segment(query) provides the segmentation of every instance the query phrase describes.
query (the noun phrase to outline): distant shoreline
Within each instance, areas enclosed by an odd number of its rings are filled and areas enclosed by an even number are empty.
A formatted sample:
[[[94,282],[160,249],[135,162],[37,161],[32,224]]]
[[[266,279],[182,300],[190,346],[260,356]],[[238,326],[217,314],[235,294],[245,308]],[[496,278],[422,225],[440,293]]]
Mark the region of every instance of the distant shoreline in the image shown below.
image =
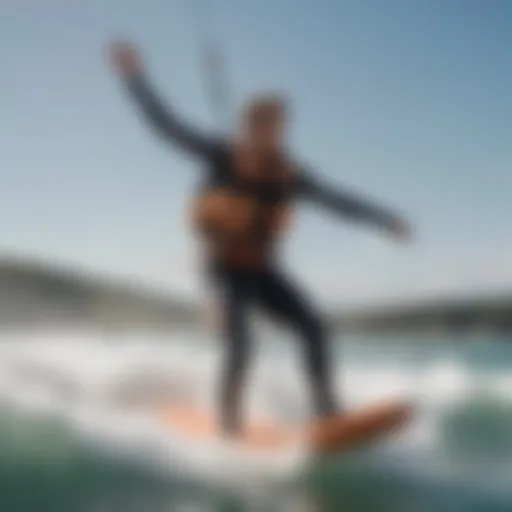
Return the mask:
[[[155,289],[134,280],[116,279],[86,271],[49,263],[41,260],[9,255],[0,258],[0,328],[34,328],[52,325],[83,325],[110,331],[147,329],[153,331],[166,331],[178,328],[204,328],[204,315],[199,304],[184,299]],[[440,298],[436,299],[410,301],[406,303],[377,307],[365,307],[328,314],[333,325],[346,331],[378,333],[395,332],[441,332],[466,333],[485,332],[512,333],[512,292],[491,297]]]

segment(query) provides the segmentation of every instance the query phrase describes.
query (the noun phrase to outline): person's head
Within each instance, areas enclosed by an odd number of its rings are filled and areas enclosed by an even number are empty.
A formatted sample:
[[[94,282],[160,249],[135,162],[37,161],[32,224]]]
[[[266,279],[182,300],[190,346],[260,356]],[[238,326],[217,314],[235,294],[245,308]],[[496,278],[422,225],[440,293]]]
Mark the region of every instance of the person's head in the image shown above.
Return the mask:
[[[264,151],[272,151],[280,148],[283,141],[287,114],[287,106],[283,96],[276,93],[266,93],[254,97],[243,107],[241,122],[241,129],[243,137],[247,142]]]

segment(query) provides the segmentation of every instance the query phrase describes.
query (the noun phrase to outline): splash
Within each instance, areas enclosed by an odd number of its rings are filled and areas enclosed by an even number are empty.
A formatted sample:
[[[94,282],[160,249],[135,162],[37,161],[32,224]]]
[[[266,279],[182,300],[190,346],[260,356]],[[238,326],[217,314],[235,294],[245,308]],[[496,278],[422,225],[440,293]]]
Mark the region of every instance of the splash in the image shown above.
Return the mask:
[[[292,480],[304,471],[310,460],[306,451],[299,446],[271,453],[248,452],[223,441],[207,442],[188,441],[161,424],[155,412],[160,405],[175,400],[188,400],[213,412],[220,351],[216,345],[183,335],[173,340],[141,337],[112,342],[93,335],[60,334],[43,335],[30,339],[6,339],[0,346],[0,399],[3,405],[35,418],[59,419],[72,432],[103,453],[143,463],[162,473],[184,476],[208,482],[240,486],[250,481],[251,487]],[[425,362],[420,356],[412,362],[391,354],[368,358],[349,344],[339,354],[336,376],[339,395],[348,408],[388,398],[409,397],[417,406],[416,421],[406,433],[389,441],[372,452],[373,464],[390,470],[392,463],[403,476],[442,481],[448,478],[485,485],[490,481],[495,485],[498,480],[490,477],[488,459],[485,473],[467,474],[468,460],[482,452],[476,448],[483,439],[493,438],[503,420],[503,410],[512,410],[509,375],[504,371],[476,372],[470,363],[445,351]],[[307,384],[301,380],[301,368],[292,347],[268,346],[261,349],[250,377],[251,384],[247,391],[247,416],[292,424],[307,421],[309,413]],[[468,408],[478,415],[475,402],[486,397],[485,420],[461,441],[457,433],[466,429]],[[510,479],[512,469],[499,461],[501,481]],[[510,441],[500,426],[503,444]]]

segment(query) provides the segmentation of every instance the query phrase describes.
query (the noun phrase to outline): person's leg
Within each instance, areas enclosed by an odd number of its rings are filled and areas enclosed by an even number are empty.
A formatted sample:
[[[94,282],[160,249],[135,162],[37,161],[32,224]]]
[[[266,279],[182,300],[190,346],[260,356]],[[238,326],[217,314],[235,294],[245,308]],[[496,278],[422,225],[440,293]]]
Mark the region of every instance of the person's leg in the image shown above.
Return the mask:
[[[249,357],[250,343],[248,328],[248,309],[251,290],[251,282],[248,276],[233,272],[229,272],[222,275],[220,284],[222,288],[222,335],[226,344],[220,387],[220,414],[221,426],[225,434],[232,435],[238,434],[241,429],[241,394],[244,384]]]
[[[269,271],[263,274],[258,284],[258,291],[257,296],[260,304],[270,313],[286,321],[298,331],[303,341],[304,359],[312,390],[316,413],[321,416],[326,416],[334,414],[336,410],[336,403],[331,375],[330,373],[326,329],[319,317],[305,296],[293,283],[276,271]]]

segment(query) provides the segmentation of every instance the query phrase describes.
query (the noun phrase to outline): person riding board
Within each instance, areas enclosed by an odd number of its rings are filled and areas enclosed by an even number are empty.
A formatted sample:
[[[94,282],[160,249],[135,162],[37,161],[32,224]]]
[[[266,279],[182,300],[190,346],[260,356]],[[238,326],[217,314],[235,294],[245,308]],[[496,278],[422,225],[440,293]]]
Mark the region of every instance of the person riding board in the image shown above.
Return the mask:
[[[289,226],[292,207],[297,200],[308,200],[320,204],[343,217],[371,224],[398,239],[405,240],[410,236],[409,225],[399,215],[364,201],[344,191],[322,183],[287,153],[284,140],[288,106],[283,97],[275,94],[262,94],[250,100],[242,111],[238,132],[231,140],[224,140],[202,134],[180,119],[171,107],[163,103],[148,81],[140,55],[133,45],[125,42],[115,42],[110,49],[111,61],[132,99],[157,132],[179,149],[202,160],[204,167],[203,188],[193,201],[191,219],[193,227],[205,243],[208,275],[221,292],[223,313],[222,330],[226,345],[226,355],[220,392],[220,420],[222,432],[227,435],[238,435],[241,430],[241,393],[248,364],[250,344],[247,316],[249,306],[255,304],[293,327],[302,339],[305,364],[310,383],[315,411],[318,417],[334,415],[338,409],[328,360],[326,327],[307,297],[279,266],[277,255],[278,241]]]

